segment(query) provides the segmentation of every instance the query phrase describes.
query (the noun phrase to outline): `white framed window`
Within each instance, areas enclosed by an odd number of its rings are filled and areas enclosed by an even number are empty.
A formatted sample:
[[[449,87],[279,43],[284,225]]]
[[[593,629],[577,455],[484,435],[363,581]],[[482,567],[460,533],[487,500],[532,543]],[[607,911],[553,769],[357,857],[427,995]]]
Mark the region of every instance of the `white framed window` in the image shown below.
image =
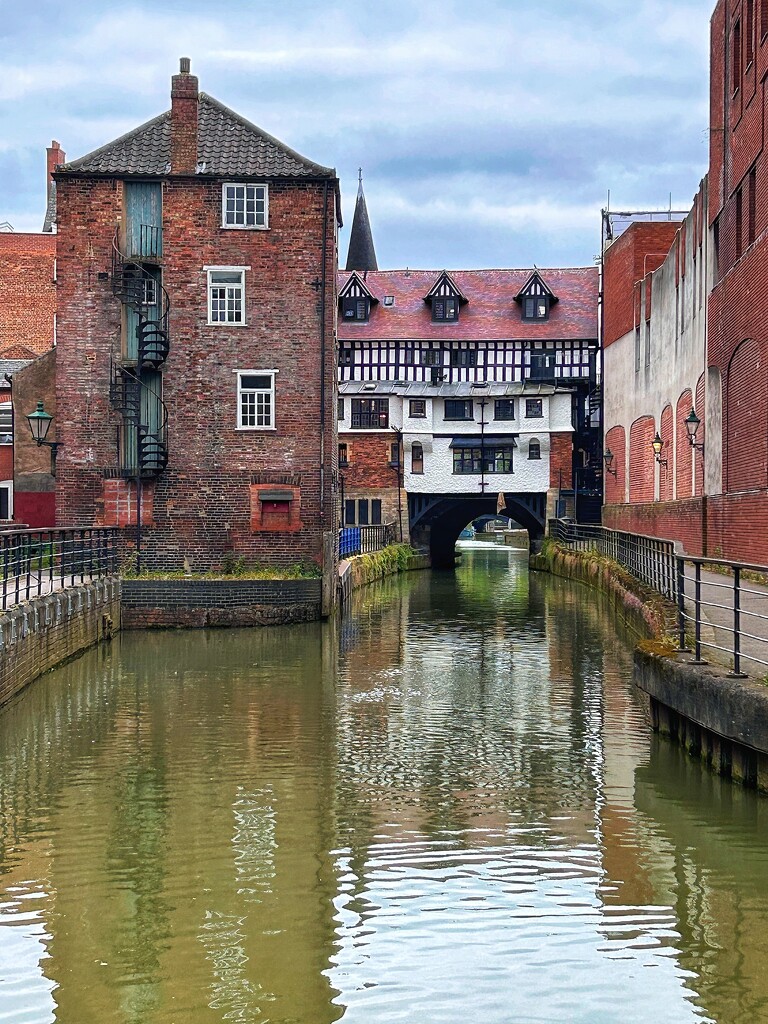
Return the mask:
[[[234,183],[225,183],[222,188],[222,227],[238,229],[266,229],[268,225],[268,186],[264,184]]]
[[[4,402],[0,404],[0,445],[13,445],[13,423],[12,402]]]
[[[248,430],[275,430],[275,377],[278,370],[237,370],[237,429]]]
[[[245,325],[245,281],[244,277],[246,268],[240,267],[207,267],[208,279],[208,324],[226,324]]]

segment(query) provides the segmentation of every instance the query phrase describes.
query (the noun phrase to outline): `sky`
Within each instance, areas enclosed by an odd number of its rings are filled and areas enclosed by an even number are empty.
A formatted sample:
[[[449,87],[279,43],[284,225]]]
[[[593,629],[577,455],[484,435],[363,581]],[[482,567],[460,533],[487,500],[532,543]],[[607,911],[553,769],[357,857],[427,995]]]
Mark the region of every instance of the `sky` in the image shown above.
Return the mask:
[[[82,156],[169,108],[170,79],[181,55],[190,57],[202,89],[310,159],[337,169],[341,184],[345,225],[339,239],[344,264],[360,166],[380,268],[440,269],[590,265],[600,248],[600,211],[610,199],[611,209],[662,209],[687,209],[708,167],[708,32],[714,0],[478,0],[473,5],[446,0],[308,3],[303,0],[128,0],[120,4],[94,0],[0,0],[0,218],[19,231],[40,231],[45,210],[45,147],[57,138],[70,160]]]

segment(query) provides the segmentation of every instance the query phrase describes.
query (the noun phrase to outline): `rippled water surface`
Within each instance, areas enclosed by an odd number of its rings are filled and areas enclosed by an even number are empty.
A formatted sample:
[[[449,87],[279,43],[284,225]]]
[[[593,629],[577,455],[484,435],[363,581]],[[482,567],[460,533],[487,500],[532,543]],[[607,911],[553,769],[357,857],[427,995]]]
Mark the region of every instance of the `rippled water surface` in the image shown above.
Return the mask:
[[[700,1021],[740,1024],[768,1021],[768,802],[717,780],[647,731],[631,680],[631,646],[594,592],[527,571],[525,555],[501,549],[473,548],[456,574],[418,573],[361,591],[343,622],[276,629],[129,634],[46,677],[0,714],[0,1023],[196,1024],[233,1021],[284,1024],[464,1023],[681,1024]]]

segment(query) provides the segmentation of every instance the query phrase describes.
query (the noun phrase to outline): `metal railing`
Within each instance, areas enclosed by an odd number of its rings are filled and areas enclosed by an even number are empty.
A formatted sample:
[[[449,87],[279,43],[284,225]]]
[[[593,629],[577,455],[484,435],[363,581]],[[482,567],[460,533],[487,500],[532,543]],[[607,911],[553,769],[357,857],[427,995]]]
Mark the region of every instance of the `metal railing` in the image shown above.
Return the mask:
[[[549,524],[549,534],[553,539],[578,550],[595,550],[625,567],[632,575],[675,603],[677,610],[678,651],[693,654],[692,664],[706,665],[702,650],[707,649],[713,659],[727,664],[732,678],[744,678],[743,660],[768,668],[768,567],[705,557],[690,556],[676,552],[674,542],[553,519]]]
[[[118,531],[112,528],[73,528],[37,530],[8,530],[0,532],[0,566],[2,570],[2,609],[59,590],[116,573],[118,564],[117,541]]]
[[[577,550],[594,550],[625,567],[632,575],[673,602],[677,600],[678,580],[675,545],[673,541],[616,531],[600,526],[582,525],[566,520],[550,520],[549,525],[549,536]]]
[[[395,523],[381,525],[344,527],[339,530],[339,558],[343,559],[355,555],[370,553],[377,551],[395,542],[396,538]]]

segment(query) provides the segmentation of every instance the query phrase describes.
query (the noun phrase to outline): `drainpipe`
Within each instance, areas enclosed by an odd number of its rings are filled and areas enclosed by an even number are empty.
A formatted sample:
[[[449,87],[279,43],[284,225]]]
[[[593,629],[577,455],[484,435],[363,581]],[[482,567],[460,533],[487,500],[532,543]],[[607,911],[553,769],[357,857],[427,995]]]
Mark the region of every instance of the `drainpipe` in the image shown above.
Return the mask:
[[[327,226],[328,204],[328,182],[326,178],[323,184],[322,271],[321,269],[320,332],[320,410],[321,422],[319,478],[320,482],[320,505],[321,527],[325,525],[325,433],[326,411],[325,354],[325,341],[326,337],[325,320],[326,313],[327,261]]]

